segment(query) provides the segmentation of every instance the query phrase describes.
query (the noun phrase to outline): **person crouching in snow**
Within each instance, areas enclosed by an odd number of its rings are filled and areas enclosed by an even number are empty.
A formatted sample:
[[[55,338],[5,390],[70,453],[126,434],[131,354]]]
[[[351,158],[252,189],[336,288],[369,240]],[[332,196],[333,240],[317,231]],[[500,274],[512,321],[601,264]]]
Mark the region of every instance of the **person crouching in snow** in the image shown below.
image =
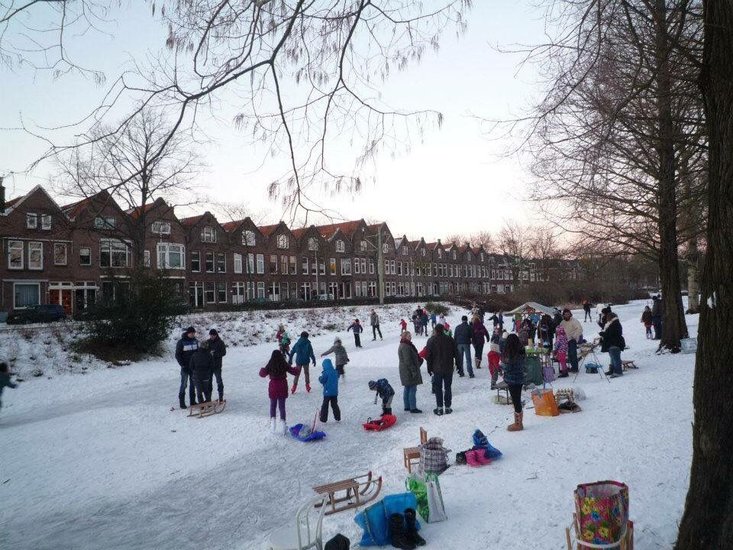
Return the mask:
[[[376,392],[374,402],[376,405],[378,397],[382,399],[382,415],[391,415],[392,413],[391,404],[395,391],[386,379],[383,378],[376,381],[369,381],[368,385],[369,389]]]
[[[497,337],[497,342],[491,341],[488,356],[489,371],[491,376],[491,390],[497,389],[497,385],[498,377],[502,369],[500,364],[501,356],[501,350]]]
[[[0,409],[2,405],[1,399],[4,387],[16,388],[18,384],[11,382],[10,377],[9,368],[6,362],[2,362],[0,365]]]
[[[320,412],[320,421],[325,423],[328,419],[328,407],[330,402],[333,411],[334,419],[339,423],[341,419],[341,413],[338,404],[338,381],[339,375],[334,368],[331,360],[327,358],[323,360],[322,365],[323,369],[322,373],[319,377],[319,381],[323,386],[323,401]]]
[[[214,367],[214,360],[209,349],[209,341],[203,341],[191,357],[189,366],[192,376],[197,398],[199,404],[211,401],[212,389],[212,379]]]
[[[355,319],[355,321],[348,327],[347,331],[351,331],[353,330],[355,345],[357,348],[361,348],[360,335],[363,330],[363,326],[360,324],[359,319]]]
[[[294,355],[298,372],[295,377],[291,391],[292,395],[296,392],[300,373],[300,370],[304,370],[305,377],[306,391],[310,392],[311,388],[310,384],[309,367],[310,360],[315,368],[316,361],[312,345],[310,341],[308,332],[303,331],[298,340],[290,352],[288,361],[291,366]]]
[[[288,396],[287,373],[295,376],[299,373],[298,369],[290,366],[281,351],[277,350],[273,350],[271,357],[266,366],[260,369],[259,376],[263,378],[270,376],[270,380],[268,388],[268,395],[270,399],[270,411],[271,431],[283,434],[285,430],[286,416],[285,401]],[[279,408],[280,418],[280,425],[276,427],[276,412]]]
[[[340,338],[336,336],[333,346],[320,355],[324,357],[332,353],[335,353],[336,370],[339,376],[345,378],[344,366],[349,362],[349,358]]]
[[[554,352],[556,358],[560,365],[560,373],[558,377],[559,378],[569,377],[567,366],[568,340],[564,327],[560,326],[556,328],[555,337]]]

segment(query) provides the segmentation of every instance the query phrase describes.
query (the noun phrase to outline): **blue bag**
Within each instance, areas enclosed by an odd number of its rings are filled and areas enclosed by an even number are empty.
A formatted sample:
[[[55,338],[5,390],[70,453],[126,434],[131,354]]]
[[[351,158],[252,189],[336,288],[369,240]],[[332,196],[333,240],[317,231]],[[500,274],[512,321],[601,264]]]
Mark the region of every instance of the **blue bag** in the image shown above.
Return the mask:
[[[403,514],[407,508],[417,509],[417,499],[413,493],[409,492],[389,495],[355,515],[354,521],[364,530],[360,544],[362,546],[381,546],[390,544],[389,535],[389,516],[395,513]]]

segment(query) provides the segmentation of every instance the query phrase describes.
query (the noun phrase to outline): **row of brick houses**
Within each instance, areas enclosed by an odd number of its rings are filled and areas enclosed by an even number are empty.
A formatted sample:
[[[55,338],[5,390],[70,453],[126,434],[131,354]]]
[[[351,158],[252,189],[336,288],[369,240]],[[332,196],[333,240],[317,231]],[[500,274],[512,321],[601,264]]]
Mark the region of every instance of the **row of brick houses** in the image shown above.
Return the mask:
[[[123,291],[126,274],[136,265],[161,270],[176,284],[181,295],[187,295],[192,307],[211,309],[255,300],[290,301],[309,299],[345,300],[378,296],[379,257],[383,270],[385,296],[446,296],[470,292],[486,294],[510,292],[514,283],[510,258],[465,245],[394,237],[386,223],[369,225],[363,220],[291,229],[284,222],[258,227],[250,218],[221,224],[210,212],[187,218],[177,218],[173,208],[160,198],[142,208],[124,212],[105,191],[73,204],[59,206],[40,185],[23,196],[4,202],[4,189],[0,188],[0,235],[6,259],[0,268],[0,311],[20,309],[41,303],[61,303],[69,314],[78,314],[102,298],[108,299]],[[529,282],[549,277],[530,262],[522,272],[513,274]]]

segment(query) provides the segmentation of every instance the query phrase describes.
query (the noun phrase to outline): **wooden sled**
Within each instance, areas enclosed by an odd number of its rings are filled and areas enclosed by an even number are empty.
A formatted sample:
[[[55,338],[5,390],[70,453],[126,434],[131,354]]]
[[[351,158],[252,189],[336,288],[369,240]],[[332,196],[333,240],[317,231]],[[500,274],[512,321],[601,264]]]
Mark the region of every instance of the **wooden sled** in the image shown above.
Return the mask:
[[[344,480],[319,486],[313,487],[313,489],[317,494],[327,496],[323,505],[331,508],[326,510],[325,514],[328,515],[340,512],[346,510],[359,507],[375,499],[381,491],[382,483],[382,476],[374,479],[370,470],[366,475],[359,476]],[[316,507],[320,507],[319,503]]]
[[[609,549],[610,550],[633,550],[634,546],[634,526],[633,521],[629,520],[626,525],[626,529],[619,542],[608,544],[596,544],[579,540],[577,535],[578,527],[577,516],[574,512],[573,517],[573,524],[565,529],[567,548],[569,550]]]
[[[625,371],[629,369],[638,369],[633,360],[622,360],[622,370]]]
[[[221,413],[226,408],[226,400],[220,401],[210,401],[199,404],[193,405],[189,408],[189,417],[195,417],[201,418],[215,414]]]

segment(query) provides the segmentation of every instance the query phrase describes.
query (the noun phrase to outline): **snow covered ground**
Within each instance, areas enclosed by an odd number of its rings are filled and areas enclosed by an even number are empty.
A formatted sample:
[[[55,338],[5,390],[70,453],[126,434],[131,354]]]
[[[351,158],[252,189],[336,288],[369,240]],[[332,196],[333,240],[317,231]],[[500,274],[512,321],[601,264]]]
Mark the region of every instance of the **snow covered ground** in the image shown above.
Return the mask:
[[[199,319],[198,328],[218,327],[224,340],[232,343],[223,365],[228,406],[222,415],[193,420],[177,407],[178,369],[172,356],[114,369],[89,369],[86,375],[67,374],[36,378],[4,393],[0,424],[0,549],[261,549],[272,529],[290,521],[297,506],[312,495],[311,486],[371,471],[385,477],[384,494],[403,491],[406,473],[402,465],[402,448],[418,443],[418,427],[425,426],[430,436],[440,436],[454,452],[468,448],[473,430],[480,427],[505,457],[479,470],[454,465],[440,477],[449,521],[423,526],[429,548],[564,549],[564,529],[573,514],[573,490],[578,483],[608,479],[624,480],[630,487],[631,515],[636,525],[636,549],[671,548],[683,508],[691,456],[692,387],[694,355],[654,355],[656,342],[645,340],[640,318],[643,302],[613,307],[620,315],[629,348],[622,357],[635,360],[640,369],[611,382],[587,373],[555,383],[555,387],[581,386],[587,395],[582,412],[548,419],[526,410],[524,432],[507,433],[512,407],[493,404],[485,362],[476,379],[454,379],[454,415],[438,417],[429,412],[435,406],[427,383],[418,389],[418,404],[426,414],[403,414],[397,369],[398,317],[408,318],[412,305],[388,306],[380,310],[384,340],[373,342],[367,326],[363,350],[355,350],[345,327],[355,315],[366,321],[367,307],[316,314],[307,311],[258,313],[228,321],[216,316]],[[331,344],[335,333],[342,337],[352,358],[338,396],[344,420],[326,424],[327,439],[311,445],[268,433],[267,381],[257,376],[274,347],[268,342],[281,315],[292,334],[310,329],[317,355]],[[398,425],[383,433],[364,433],[360,423],[380,412],[366,383],[383,376],[395,385]],[[311,394],[302,388],[287,401],[289,424],[310,420],[321,403],[317,367]],[[324,540],[341,531],[355,543],[361,538],[350,511],[325,517]],[[595,324],[584,323],[587,338],[598,332]],[[697,333],[697,316],[687,317],[691,333]],[[455,326],[463,311],[453,310],[448,320]],[[259,330],[262,343],[254,345],[253,326]],[[42,338],[25,347],[45,346]],[[417,337],[414,342],[421,348],[425,338]]]

